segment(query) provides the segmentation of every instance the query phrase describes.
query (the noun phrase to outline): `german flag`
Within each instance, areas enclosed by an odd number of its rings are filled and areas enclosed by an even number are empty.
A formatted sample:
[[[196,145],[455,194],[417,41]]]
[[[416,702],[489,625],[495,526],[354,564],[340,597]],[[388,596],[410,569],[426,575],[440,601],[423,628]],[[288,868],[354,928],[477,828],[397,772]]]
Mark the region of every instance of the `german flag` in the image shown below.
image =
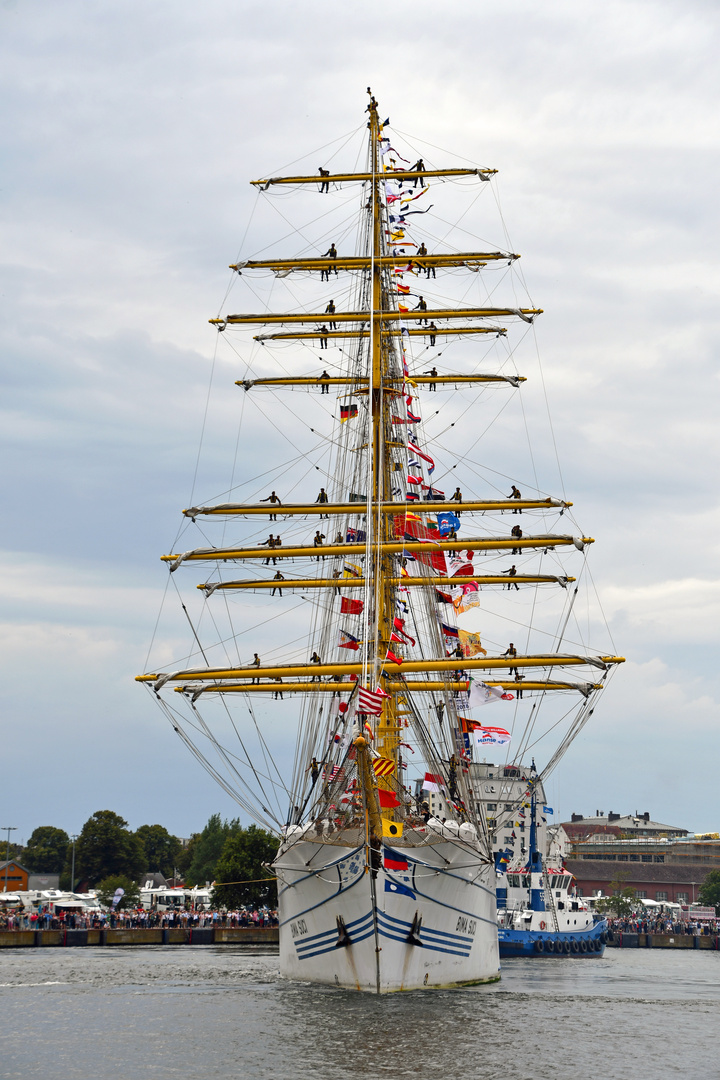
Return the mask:
[[[340,421],[343,423],[357,416],[358,412],[358,408],[357,404],[340,404]]]

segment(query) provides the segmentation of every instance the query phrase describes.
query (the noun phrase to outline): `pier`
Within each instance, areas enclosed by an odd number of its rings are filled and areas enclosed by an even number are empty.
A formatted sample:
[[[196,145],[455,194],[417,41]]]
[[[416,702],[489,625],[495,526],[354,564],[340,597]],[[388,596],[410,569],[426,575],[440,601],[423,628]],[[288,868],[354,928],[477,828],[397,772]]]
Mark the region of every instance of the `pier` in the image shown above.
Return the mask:
[[[720,951],[720,935],[667,934],[615,931],[611,931],[608,936],[607,948],[655,948],[688,949],[692,950],[705,949]]]
[[[256,928],[232,927],[205,927],[197,928],[169,927],[165,928],[118,928],[26,930],[13,930],[0,932],[0,948],[75,947],[82,946],[197,945],[279,946],[279,931],[277,927]]]

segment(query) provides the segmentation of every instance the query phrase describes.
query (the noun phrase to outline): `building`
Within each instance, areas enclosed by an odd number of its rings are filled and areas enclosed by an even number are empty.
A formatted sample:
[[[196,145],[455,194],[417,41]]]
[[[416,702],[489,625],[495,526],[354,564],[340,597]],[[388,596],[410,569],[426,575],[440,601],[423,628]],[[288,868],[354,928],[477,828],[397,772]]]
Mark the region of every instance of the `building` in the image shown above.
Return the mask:
[[[619,888],[628,887],[634,889],[638,898],[679,903],[692,903],[697,900],[699,889],[710,871],[720,869],[720,839],[640,837],[619,837],[595,833],[586,840],[574,842],[566,866],[576,878],[578,890],[582,895],[608,894]]]
[[[652,821],[649,812],[631,815],[623,815],[610,811],[606,817],[602,811],[596,811],[595,816],[585,816],[573,813],[570,821],[561,823],[571,841],[586,839],[594,835],[603,835],[614,836],[679,838],[688,835],[688,830]]]
[[[528,785],[531,780],[535,784],[536,804],[537,846],[544,855],[547,851],[548,836],[547,827],[547,818],[553,810],[546,806],[544,789],[535,772],[524,766],[504,766],[483,762],[469,765],[471,784],[478,812],[484,812],[490,833],[494,852],[509,852],[511,863],[527,858],[529,847],[530,817],[530,802]],[[432,816],[442,819],[448,816],[446,797],[442,792],[424,792]]]
[[[29,871],[22,866],[15,860],[6,861],[0,862],[0,891],[4,892],[27,891]]]

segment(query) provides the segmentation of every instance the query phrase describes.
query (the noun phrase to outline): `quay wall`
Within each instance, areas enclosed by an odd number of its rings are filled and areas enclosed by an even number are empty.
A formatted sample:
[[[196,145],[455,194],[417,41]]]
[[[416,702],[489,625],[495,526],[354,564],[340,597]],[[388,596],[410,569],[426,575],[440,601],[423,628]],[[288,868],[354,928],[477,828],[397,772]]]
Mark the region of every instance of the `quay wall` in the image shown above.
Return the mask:
[[[147,945],[208,945],[275,946],[279,944],[279,932],[277,927],[259,928],[223,927],[175,928],[24,930],[0,931],[0,948],[57,947]],[[607,943],[608,948],[665,948],[720,951],[720,935],[651,934],[614,931]]]
[[[229,944],[250,946],[261,945],[276,946],[279,942],[279,932],[277,927],[257,928],[223,927],[186,928],[176,927],[172,928],[136,929],[90,929],[22,930],[0,931],[0,948],[56,947],[146,945],[200,945]]]
[[[607,948],[665,948],[699,950],[699,949],[720,951],[720,936],[716,935],[657,934],[614,931],[607,943]]]

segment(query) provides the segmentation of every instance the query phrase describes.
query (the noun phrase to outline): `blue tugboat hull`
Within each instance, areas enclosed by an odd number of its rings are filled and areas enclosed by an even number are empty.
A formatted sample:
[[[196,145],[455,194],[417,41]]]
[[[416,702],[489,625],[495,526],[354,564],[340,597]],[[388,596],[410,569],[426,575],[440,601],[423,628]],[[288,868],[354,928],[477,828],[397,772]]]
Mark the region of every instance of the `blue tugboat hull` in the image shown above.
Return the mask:
[[[586,931],[560,933],[499,928],[499,957],[524,956],[567,956],[579,958],[594,958],[603,956],[607,939],[605,924],[600,922]]]

